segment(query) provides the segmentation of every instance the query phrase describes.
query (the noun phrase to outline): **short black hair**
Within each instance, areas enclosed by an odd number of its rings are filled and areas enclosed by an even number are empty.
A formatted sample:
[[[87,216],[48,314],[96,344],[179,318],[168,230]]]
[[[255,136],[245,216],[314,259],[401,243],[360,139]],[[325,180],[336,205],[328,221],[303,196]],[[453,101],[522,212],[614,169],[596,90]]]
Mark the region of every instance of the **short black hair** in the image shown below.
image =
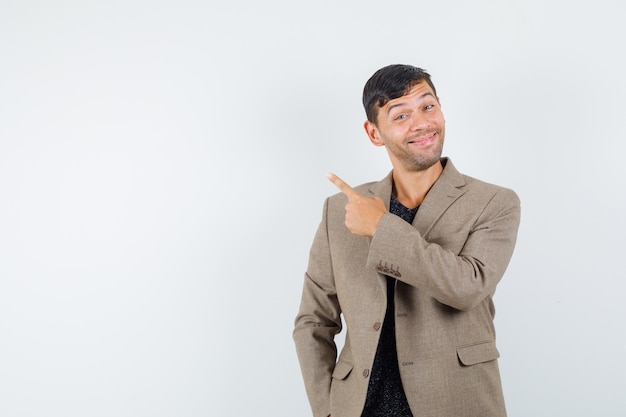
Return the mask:
[[[414,66],[401,64],[392,64],[376,71],[365,84],[362,98],[367,118],[371,122],[376,123],[379,108],[383,107],[388,101],[398,98],[408,93],[412,87],[421,82],[426,82],[432,89],[436,98],[437,96],[436,90],[431,80],[431,76],[423,69]]]

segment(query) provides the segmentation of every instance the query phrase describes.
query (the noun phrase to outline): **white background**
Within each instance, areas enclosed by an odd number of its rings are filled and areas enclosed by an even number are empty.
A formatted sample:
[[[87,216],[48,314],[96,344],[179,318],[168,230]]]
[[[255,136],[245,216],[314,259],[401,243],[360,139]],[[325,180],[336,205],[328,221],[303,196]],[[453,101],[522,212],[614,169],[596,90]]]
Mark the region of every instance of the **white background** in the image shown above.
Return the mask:
[[[324,197],[336,191],[323,175],[332,170],[354,185],[382,178],[390,168],[384,149],[371,146],[362,128],[364,114],[360,101],[363,84],[376,69],[391,63],[409,63],[429,70],[440,95],[447,122],[446,153],[463,173],[515,189],[523,201],[523,216],[516,253],[496,295],[498,340],[506,399],[510,417],[626,416],[626,318],[624,277],[626,68],[624,53],[626,6],[621,0],[573,1],[261,1],[3,1],[0,11],[0,416],[151,416],[310,416],[291,335],[311,240],[319,222]]]

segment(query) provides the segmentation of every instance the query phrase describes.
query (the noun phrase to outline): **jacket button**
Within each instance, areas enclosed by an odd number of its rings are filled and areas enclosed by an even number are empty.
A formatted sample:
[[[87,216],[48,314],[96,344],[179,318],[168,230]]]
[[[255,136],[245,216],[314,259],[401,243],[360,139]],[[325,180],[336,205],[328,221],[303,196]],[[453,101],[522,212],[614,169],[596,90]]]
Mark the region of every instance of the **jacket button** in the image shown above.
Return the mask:
[[[380,322],[376,322],[375,324],[374,322],[373,329],[377,331],[381,328],[381,324]]]
[[[363,377],[367,378],[369,375],[369,371],[368,369],[364,369],[362,374],[363,376]]]

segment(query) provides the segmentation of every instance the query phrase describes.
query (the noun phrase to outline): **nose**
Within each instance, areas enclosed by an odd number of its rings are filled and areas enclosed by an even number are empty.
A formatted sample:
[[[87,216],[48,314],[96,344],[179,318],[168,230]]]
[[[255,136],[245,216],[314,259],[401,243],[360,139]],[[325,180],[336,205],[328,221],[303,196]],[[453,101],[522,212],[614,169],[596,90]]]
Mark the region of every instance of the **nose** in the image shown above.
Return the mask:
[[[419,112],[415,112],[412,118],[412,122],[411,129],[413,131],[418,131],[428,129],[429,125],[430,127],[430,122],[427,116],[421,112],[417,111]]]

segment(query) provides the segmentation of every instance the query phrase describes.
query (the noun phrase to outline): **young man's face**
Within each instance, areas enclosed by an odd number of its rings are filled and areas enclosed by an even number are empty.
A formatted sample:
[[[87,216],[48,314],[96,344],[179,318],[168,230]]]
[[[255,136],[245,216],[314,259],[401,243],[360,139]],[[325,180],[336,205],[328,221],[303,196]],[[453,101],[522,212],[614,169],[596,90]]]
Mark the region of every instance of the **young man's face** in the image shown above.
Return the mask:
[[[430,87],[426,82],[419,82],[405,95],[387,102],[383,107],[379,108],[376,123],[365,121],[365,129],[373,144],[386,147],[394,168],[402,167],[409,171],[422,171],[432,166],[440,160],[444,141],[445,127],[445,122],[438,99]]]

